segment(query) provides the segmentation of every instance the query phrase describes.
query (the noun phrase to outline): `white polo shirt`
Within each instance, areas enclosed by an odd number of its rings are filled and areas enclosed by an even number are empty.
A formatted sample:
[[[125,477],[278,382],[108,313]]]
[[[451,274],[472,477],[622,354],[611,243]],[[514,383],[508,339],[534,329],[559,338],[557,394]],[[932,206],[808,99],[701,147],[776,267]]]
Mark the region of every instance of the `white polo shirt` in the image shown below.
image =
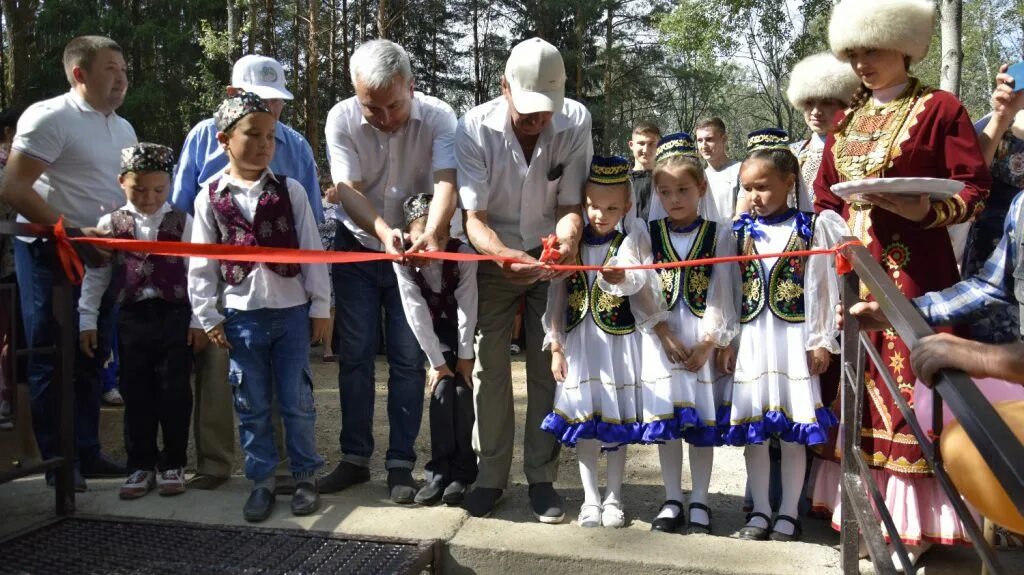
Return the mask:
[[[731,161],[720,170],[715,170],[709,164],[705,169],[705,174],[708,184],[708,190],[702,202],[703,214],[704,219],[721,222],[730,222],[735,216],[735,209],[740,191],[739,176],[741,162]]]
[[[460,121],[456,136],[459,196],[463,208],[472,211],[486,211],[489,225],[508,248],[528,251],[541,246],[541,238],[555,232],[557,206],[581,204],[592,155],[591,118],[589,111],[581,104],[566,97],[561,113],[556,114],[539,137],[529,164],[525,160],[521,146],[513,133],[509,108],[503,96],[471,109]]]
[[[127,201],[118,181],[121,150],[138,142],[135,131],[129,122],[113,112],[107,115],[95,110],[74,89],[63,95],[33,104],[20,117],[12,149],[45,163],[48,167],[33,185],[34,190],[56,211],[63,215],[69,226],[80,227],[95,226],[101,217],[123,206]],[[17,221],[28,221],[19,215]]]
[[[433,193],[434,173],[441,170],[457,168],[454,153],[454,136],[457,118],[452,108],[439,99],[415,91],[408,123],[396,133],[387,134],[374,127],[363,117],[361,107],[355,96],[335,105],[328,114],[325,131],[332,178],[335,183],[343,181],[361,182],[363,193],[389,226],[401,228],[404,224],[403,203],[406,198],[420,193]],[[360,227],[340,208],[336,216],[365,248],[380,251],[383,245]]]

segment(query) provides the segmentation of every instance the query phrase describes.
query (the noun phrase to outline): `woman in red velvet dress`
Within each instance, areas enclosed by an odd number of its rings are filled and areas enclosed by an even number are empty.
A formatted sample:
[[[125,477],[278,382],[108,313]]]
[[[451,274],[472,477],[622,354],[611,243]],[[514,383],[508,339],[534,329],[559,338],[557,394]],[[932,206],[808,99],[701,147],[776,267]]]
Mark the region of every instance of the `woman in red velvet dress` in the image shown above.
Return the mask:
[[[863,83],[837,133],[829,136],[815,186],[816,210],[835,210],[846,219],[852,234],[861,240],[907,298],[948,287],[960,279],[947,226],[971,221],[984,207],[991,179],[966,110],[954,95],[923,85],[908,73],[909,66],[926,56],[934,24],[934,5],[928,0],[845,0],[834,9],[830,25],[830,47],[837,57],[849,62]],[[871,467],[904,543],[908,544],[914,561],[934,543],[953,544],[964,542],[968,539],[881,377],[870,362],[865,372],[865,396],[861,454]],[[964,189],[952,198],[934,202],[928,195],[868,196],[869,202],[846,202],[831,192],[830,187],[838,182],[887,177],[930,177],[963,181]],[[885,367],[899,384],[900,392],[913,406],[915,377],[911,369],[908,346],[891,330],[872,335]],[[833,511],[833,527],[839,527],[839,466],[833,462],[818,461],[813,492],[815,509]],[[869,297],[862,284],[861,298]]]

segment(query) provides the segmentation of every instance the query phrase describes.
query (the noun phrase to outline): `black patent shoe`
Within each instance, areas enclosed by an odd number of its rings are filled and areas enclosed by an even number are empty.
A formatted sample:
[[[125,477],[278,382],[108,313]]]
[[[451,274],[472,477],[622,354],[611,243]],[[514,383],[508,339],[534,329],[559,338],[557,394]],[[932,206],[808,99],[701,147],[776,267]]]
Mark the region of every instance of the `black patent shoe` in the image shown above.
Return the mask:
[[[316,484],[311,481],[298,481],[295,484],[291,501],[291,510],[293,515],[300,516],[310,515],[318,510],[320,506],[320,498]]]
[[[684,507],[683,503],[677,500],[666,500],[661,507],[661,510],[670,505],[678,508],[679,512],[674,518],[666,517],[657,517],[651,522],[651,531],[659,531],[669,533],[674,533],[686,524],[686,520],[684,512]]]
[[[250,522],[261,522],[270,517],[276,500],[274,493],[270,489],[264,488],[258,488],[253,490],[247,500],[243,509],[243,514],[245,519]]]
[[[786,515],[778,515],[772,527],[773,528],[768,538],[774,541],[789,542],[801,540],[802,530],[802,526],[799,520]],[[784,521],[788,522],[794,526],[794,530],[792,534],[781,533],[775,529],[779,521]]]
[[[690,503],[688,506],[688,512],[690,519],[689,524],[685,532],[687,535],[694,534],[702,534],[711,535],[712,531],[712,512],[709,507],[701,503]],[[703,511],[707,514],[708,520],[707,524],[698,523],[693,521],[693,516],[692,512],[695,508]]]
[[[748,525],[739,530],[738,538],[744,540],[764,541],[768,539],[770,531],[768,527],[760,527]],[[754,518],[760,517],[765,520],[767,525],[771,526],[771,518],[764,514],[759,512],[751,512],[745,518],[748,523]]]

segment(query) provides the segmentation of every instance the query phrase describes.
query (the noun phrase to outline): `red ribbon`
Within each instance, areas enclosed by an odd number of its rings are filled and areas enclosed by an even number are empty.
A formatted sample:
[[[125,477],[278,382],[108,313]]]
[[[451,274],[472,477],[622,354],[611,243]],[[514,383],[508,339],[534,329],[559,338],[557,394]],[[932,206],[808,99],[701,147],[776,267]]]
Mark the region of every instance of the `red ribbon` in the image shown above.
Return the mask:
[[[57,254],[66,275],[74,285],[80,285],[84,276],[84,267],[67,234],[62,216],[54,226],[53,232]]]

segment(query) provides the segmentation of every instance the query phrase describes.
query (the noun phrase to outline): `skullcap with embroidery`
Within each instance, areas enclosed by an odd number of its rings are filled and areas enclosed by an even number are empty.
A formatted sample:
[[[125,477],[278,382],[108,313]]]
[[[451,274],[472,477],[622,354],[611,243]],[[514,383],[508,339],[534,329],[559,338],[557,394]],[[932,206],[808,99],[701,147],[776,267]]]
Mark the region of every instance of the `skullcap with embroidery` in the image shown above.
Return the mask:
[[[264,100],[254,93],[250,92],[240,92],[229,97],[222,102],[214,114],[215,125],[218,131],[227,132],[244,117],[249,114],[259,112],[272,113]]]
[[[145,142],[121,149],[120,174],[131,172],[161,172],[172,173],[174,164],[174,154],[172,149],[166,146]]]
[[[405,220],[405,226],[407,227],[416,220],[428,215],[429,207],[433,196],[430,194],[417,194],[406,199],[403,203],[403,209]]]
[[[789,135],[785,130],[774,128],[767,128],[749,132],[747,140],[747,154],[762,150],[784,150],[791,151],[790,147],[791,143]]]
[[[602,185],[615,185],[627,183],[629,179],[629,174],[630,164],[626,159],[620,156],[599,156],[595,155],[592,158],[588,180],[590,182]]]
[[[658,142],[655,159],[657,163],[676,156],[680,156],[698,159],[693,137],[688,132],[677,132],[662,137]]]

